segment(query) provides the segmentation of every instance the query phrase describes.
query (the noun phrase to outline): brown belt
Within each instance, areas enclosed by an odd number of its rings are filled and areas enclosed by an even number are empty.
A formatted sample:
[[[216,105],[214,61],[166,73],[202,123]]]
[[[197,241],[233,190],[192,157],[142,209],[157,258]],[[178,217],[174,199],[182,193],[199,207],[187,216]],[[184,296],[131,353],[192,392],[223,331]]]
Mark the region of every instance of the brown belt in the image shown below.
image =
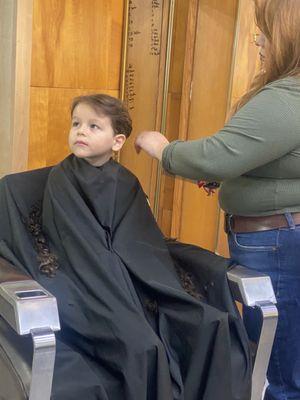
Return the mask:
[[[224,229],[227,234],[230,230],[236,233],[251,232],[271,230],[274,229],[288,227],[289,225],[286,218],[284,214],[280,214],[267,216],[257,217],[235,216],[230,215],[226,214],[224,222]],[[300,224],[300,211],[295,213],[291,213],[295,225]]]

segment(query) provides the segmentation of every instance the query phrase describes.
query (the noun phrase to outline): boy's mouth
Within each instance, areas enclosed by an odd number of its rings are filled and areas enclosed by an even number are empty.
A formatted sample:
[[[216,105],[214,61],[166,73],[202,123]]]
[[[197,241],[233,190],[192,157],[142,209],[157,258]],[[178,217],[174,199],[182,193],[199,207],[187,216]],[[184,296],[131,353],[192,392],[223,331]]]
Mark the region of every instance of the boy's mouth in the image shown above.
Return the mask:
[[[82,146],[88,146],[86,145],[88,144],[83,141],[78,140],[79,141],[77,141],[73,144],[77,145]]]

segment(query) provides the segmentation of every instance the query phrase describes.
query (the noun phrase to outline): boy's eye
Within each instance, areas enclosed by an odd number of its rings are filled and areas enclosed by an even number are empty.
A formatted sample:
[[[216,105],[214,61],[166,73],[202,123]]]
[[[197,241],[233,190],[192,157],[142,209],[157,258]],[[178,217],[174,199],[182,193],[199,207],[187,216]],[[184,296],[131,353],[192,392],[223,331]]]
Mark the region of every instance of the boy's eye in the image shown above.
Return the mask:
[[[79,126],[79,122],[75,121],[72,122],[72,127],[78,127]]]
[[[91,129],[100,129],[100,127],[99,126],[95,124],[92,124],[90,125]]]

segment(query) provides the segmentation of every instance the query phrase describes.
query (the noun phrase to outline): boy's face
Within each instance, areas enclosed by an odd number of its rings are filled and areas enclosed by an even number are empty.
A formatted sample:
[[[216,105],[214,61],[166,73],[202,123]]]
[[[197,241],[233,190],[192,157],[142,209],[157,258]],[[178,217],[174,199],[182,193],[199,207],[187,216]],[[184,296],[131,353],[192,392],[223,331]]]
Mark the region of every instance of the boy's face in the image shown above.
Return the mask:
[[[112,155],[112,152],[120,150],[124,143],[126,138],[124,135],[115,135],[111,124],[111,120],[109,117],[99,114],[90,105],[83,103],[79,103],[75,108],[73,112],[71,127],[69,135],[69,146],[72,153],[79,158],[83,158],[93,166],[100,166],[107,162]]]

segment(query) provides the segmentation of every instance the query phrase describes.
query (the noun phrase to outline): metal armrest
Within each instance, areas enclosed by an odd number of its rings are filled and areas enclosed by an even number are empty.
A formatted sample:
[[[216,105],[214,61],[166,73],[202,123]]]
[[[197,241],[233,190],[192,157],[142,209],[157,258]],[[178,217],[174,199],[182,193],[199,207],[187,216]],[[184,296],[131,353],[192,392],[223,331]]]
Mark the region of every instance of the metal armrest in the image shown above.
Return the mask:
[[[33,345],[33,354],[29,400],[50,399],[54,366],[56,344],[54,331],[58,331],[60,327],[56,299],[38,283],[27,276],[19,273],[15,268],[4,260],[0,258],[0,314],[19,335],[24,335],[31,334]]]
[[[263,274],[238,265],[228,271],[227,275],[232,293],[236,301],[239,301],[246,306],[258,308],[262,317],[262,325],[256,353],[252,377],[252,387],[251,400],[261,400],[266,378],[266,375],[277,326],[278,314],[276,305],[276,300],[271,281],[269,276]]]

